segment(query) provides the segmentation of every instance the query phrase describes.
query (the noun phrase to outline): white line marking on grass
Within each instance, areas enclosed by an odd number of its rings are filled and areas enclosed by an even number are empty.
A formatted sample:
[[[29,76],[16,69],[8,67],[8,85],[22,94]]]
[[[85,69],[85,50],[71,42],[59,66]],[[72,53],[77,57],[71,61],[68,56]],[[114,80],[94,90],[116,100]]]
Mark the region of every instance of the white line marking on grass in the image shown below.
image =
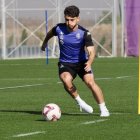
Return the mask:
[[[46,85],[44,84],[33,84],[29,85],[25,85],[17,86],[5,87],[0,88],[0,90],[11,89],[21,88],[28,87],[39,86]]]
[[[123,112],[113,112],[109,114],[114,115],[126,115],[131,114],[133,113]],[[100,115],[100,113],[94,113],[92,114],[99,115]]]
[[[11,137],[22,137],[34,135],[41,134],[45,134],[47,132],[43,131],[37,131],[35,132],[26,133],[22,134],[14,135]]]
[[[82,124],[86,125],[91,124],[102,122],[109,120],[110,119],[98,119],[100,120],[90,121],[89,121],[81,123]]]
[[[97,78],[94,80],[106,80],[111,79],[113,78],[108,78],[110,77],[106,78]]]
[[[91,114],[82,112],[83,113],[65,113],[63,114],[74,115],[100,115],[100,113],[95,113]],[[131,114],[133,113],[125,112],[113,112],[109,114],[114,115],[120,115]]]
[[[133,113],[123,112],[113,112],[109,114],[114,115],[123,115],[127,114],[131,114]],[[100,115],[100,113],[94,113],[92,114],[99,115]]]
[[[132,75],[128,76],[124,76],[112,77],[101,78],[97,78],[94,80],[104,80],[117,79],[121,79],[130,78],[135,76],[137,75]]]
[[[130,78],[135,76],[137,75],[132,75],[130,76],[125,76],[113,77],[109,77],[99,78],[95,78],[95,80],[106,80],[117,79],[121,79]],[[56,83],[58,84],[62,84],[62,82],[60,81],[58,82]]]
[[[44,80],[48,80],[57,79],[55,78],[49,78],[45,77],[47,78],[1,78],[0,81],[5,81],[3,80],[8,81],[14,81],[12,80],[16,81],[19,80],[23,81],[28,80],[40,80],[38,81]]]
[[[116,77],[116,79],[120,79],[133,77],[137,75],[133,75],[131,76],[122,76]]]
[[[0,64],[0,66],[26,66],[24,65],[29,66],[33,65],[37,66],[39,65],[39,66],[43,64],[14,64],[10,63],[12,64]]]
[[[110,114],[117,115],[123,115],[128,114],[132,114],[134,113],[122,112],[124,113],[118,112],[113,112]]]
[[[19,80],[23,81],[28,80],[48,80],[48,78],[2,78],[4,79],[0,79],[0,81],[15,81]]]

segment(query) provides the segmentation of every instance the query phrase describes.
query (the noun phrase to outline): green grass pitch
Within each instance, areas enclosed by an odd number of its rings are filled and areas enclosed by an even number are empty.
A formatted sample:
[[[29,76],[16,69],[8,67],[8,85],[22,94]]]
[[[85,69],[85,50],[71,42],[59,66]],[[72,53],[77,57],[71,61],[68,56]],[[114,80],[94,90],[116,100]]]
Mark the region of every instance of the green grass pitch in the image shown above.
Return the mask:
[[[58,77],[57,63],[58,59],[50,59],[48,65],[46,65],[45,59],[12,60],[0,61],[0,140],[63,140],[61,139],[68,140],[140,140],[140,117],[137,113],[138,109],[138,58],[96,58],[94,64],[93,63],[95,77],[96,81],[103,90],[106,104],[111,113],[111,116],[107,118],[103,118],[99,117],[99,109],[90,91],[84,84],[81,79],[77,77],[74,82],[78,90],[81,97],[94,108],[94,112],[92,115],[80,113],[79,108],[71,97],[64,91],[63,86]],[[44,121],[41,112],[43,106],[48,103],[55,103],[59,105],[62,111],[62,115],[60,120],[56,122],[50,122]]]

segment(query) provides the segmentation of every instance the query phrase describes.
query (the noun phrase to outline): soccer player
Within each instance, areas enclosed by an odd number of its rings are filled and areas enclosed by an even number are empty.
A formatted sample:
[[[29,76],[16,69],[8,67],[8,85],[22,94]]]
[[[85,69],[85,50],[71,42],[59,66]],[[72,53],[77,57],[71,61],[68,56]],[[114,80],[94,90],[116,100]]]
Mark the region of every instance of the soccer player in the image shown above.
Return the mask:
[[[79,94],[78,93],[77,89],[73,83],[73,81],[76,77],[78,75],[84,81],[87,86],[91,91],[95,99],[99,105],[100,111],[101,112],[100,116],[102,117],[106,117],[110,116],[110,114],[105,104],[105,103],[102,91],[95,81],[92,69],[91,67],[95,57],[95,49],[94,45],[92,41],[91,35],[89,31],[78,24],[80,19],[79,16],[80,11],[78,7],[77,7],[73,5],[65,8],[64,13],[65,23],[60,23],[53,27],[47,34],[41,48],[42,51],[45,51],[46,45],[50,38],[54,37],[52,36],[56,36],[58,37],[60,53],[59,62],[58,61],[59,76],[61,80],[63,83],[65,89],[75,100],[80,107],[81,112],[82,110],[88,113],[93,113],[93,108],[89,105],[82,99],[81,99]]]

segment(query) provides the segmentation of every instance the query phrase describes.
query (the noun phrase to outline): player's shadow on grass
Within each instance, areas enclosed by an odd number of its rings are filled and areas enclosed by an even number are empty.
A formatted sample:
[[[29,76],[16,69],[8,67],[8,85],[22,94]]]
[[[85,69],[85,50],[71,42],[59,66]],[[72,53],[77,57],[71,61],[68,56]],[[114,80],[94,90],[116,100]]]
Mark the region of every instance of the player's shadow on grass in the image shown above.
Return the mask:
[[[41,111],[37,111],[23,110],[0,110],[0,112],[9,113],[24,113],[29,114],[38,115],[42,116],[42,112]],[[75,113],[77,112],[73,113],[70,113],[62,112],[62,115],[65,116],[83,116],[92,115],[94,114],[80,113]],[[43,118],[39,117],[41,118],[34,121],[37,121],[42,122],[46,122],[46,120],[42,117]]]
[[[73,113],[64,113],[63,111],[62,115],[67,116],[88,116],[86,115],[90,116],[88,115],[94,115],[95,117],[96,114],[83,113],[82,112],[80,113],[77,112]]]
[[[20,113],[24,113],[38,115],[42,115],[42,112],[41,111],[37,111],[23,110],[0,110],[0,112],[5,112],[9,113],[7,112]],[[82,116],[93,115],[97,115],[95,114],[81,113],[76,112],[74,113],[62,112],[62,115],[67,116]]]
[[[6,113],[10,112],[17,113],[23,113],[32,114],[39,115],[43,113],[40,111],[36,111],[22,110],[0,110],[0,112],[8,112]]]
[[[46,122],[45,117],[44,119],[41,111],[24,110],[0,110],[0,112],[7,113],[20,113],[27,114],[36,115],[40,115],[39,118],[40,119],[35,119],[34,121],[42,122]],[[65,117],[72,116],[78,117],[81,116],[99,116],[99,113],[87,114],[89,113],[79,112],[62,112],[62,116],[67,116]],[[116,112],[116,114],[121,114],[125,112],[120,112],[122,111],[118,112],[120,111]]]

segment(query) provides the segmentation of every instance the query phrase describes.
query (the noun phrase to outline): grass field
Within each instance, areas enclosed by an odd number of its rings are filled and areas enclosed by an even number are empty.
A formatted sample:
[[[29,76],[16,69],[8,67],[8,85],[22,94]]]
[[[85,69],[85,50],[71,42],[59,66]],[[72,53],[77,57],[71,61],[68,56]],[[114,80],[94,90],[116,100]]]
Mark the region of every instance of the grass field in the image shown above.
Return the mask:
[[[96,58],[94,65],[94,70],[95,78],[97,82],[103,90],[107,106],[111,113],[111,116],[107,118],[103,118],[99,117],[99,109],[90,92],[81,80],[81,79],[77,77],[74,82],[77,87],[82,98],[94,108],[94,113],[91,115],[83,113],[80,113],[79,109],[75,102],[69,96],[64,90],[58,76],[57,65],[57,59],[50,59],[48,65],[46,65],[45,59],[13,60],[0,61],[0,140],[6,140],[4,139],[15,140],[84,140],[140,140],[140,117],[137,113],[138,107],[137,108],[138,100],[138,58]],[[48,122],[44,120],[41,114],[41,111],[44,105],[51,102],[58,104],[62,111],[62,116],[60,120],[56,122]]]

